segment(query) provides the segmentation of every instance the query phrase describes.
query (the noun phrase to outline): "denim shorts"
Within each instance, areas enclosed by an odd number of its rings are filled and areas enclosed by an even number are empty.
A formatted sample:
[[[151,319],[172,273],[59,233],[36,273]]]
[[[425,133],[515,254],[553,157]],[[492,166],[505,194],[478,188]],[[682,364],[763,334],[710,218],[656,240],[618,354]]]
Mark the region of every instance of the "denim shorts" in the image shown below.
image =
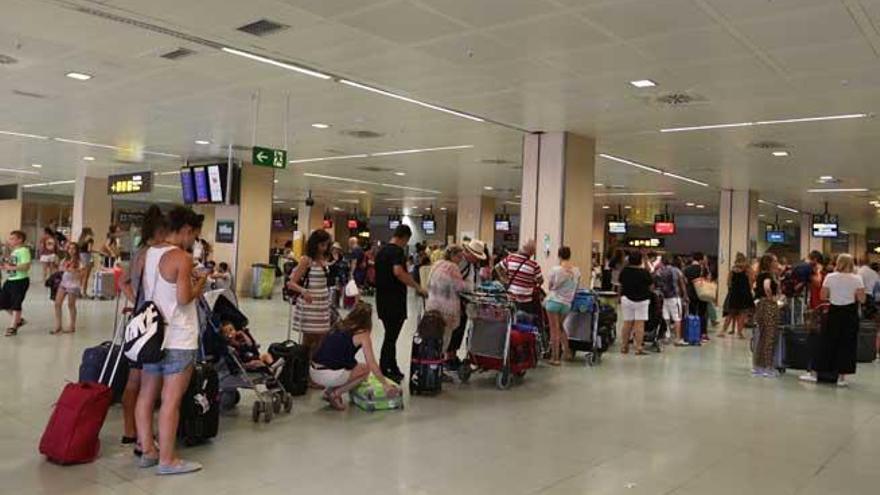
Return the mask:
[[[143,364],[143,372],[149,374],[166,376],[180,373],[184,371],[195,362],[197,350],[173,349],[166,349],[163,359],[156,363],[147,363]]]

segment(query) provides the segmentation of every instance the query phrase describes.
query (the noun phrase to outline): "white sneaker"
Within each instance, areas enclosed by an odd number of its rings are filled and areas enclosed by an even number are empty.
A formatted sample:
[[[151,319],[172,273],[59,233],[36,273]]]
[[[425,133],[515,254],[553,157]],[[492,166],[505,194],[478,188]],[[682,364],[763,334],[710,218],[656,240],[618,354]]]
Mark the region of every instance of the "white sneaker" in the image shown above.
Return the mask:
[[[842,379],[839,379],[837,382],[837,386],[840,387],[848,387],[848,382]]]
[[[809,373],[808,373],[800,376],[799,375],[799,380],[807,382],[817,383],[817,377]]]

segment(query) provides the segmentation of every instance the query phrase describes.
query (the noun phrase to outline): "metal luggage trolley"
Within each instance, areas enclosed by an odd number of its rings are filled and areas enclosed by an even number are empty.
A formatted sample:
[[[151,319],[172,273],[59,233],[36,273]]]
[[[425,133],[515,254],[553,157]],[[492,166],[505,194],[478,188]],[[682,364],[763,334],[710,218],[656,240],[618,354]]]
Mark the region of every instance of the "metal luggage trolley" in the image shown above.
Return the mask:
[[[473,372],[498,371],[496,378],[496,385],[499,390],[507,390],[511,384],[510,357],[510,338],[514,315],[515,307],[505,294],[470,293],[461,295],[466,301],[466,309],[468,318],[467,345],[468,356],[461,364],[458,373],[462,383],[467,382]]]
[[[573,355],[582,350],[586,353],[585,365],[592,366],[600,364],[604,346],[603,338],[600,334],[598,322],[599,305],[594,292],[586,290],[579,290],[575,297],[572,309],[565,318],[563,322],[563,328],[568,338]]]

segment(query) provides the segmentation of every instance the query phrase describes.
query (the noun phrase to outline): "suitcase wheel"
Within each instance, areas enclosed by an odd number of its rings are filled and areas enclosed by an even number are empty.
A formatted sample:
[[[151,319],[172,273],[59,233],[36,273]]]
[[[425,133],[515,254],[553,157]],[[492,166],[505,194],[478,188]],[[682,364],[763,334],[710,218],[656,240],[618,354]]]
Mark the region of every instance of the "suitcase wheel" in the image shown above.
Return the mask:
[[[284,412],[289,414],[292,410],[293,406],[293,400],[292,395],[285,393],[282,400]]]
[[[458,371],[458,376],[462,384],[463,383],[467,383],[472,373],[471,363],[469,359],[464,359],[460,364]]]
[[[500,390],[506,390],[510,388],[511,382],[511,376],[509,368],[505,367],[499,371],[496,377],[496,387]]]

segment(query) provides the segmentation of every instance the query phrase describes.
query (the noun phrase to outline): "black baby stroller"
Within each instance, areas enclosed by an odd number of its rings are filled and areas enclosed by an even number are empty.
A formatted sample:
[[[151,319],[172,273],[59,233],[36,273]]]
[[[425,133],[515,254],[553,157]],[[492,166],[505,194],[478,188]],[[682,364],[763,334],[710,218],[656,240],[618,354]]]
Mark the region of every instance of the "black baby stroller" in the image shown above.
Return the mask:
[[[237,308],[235,295],[229,289],[207,292],[200,307],[205,311],[204,321],[207,327],[205,334],[205,348],[210,349],[211,361],[219,376],[221,410],[232,410],[242,398],[239,389],[251,389],[257,395],[252,407],[252,418],[254,422],[259,422],[261,418],[268,424],[274,416],[282,411],[288,413],[292,410],[293,402],[292,395],[286,391],[278,378],[286,364],[283,359],[279,359],[268,365],[252,366],[242,360],[240,356],[241,350],[226,339],[222,332],[221,325],[225,322],[229,322],[248,344],[249,350],[245,353],[250,361],[260,360],[259,346],[247,329],[249,319]]]
[[[651,349],[657,352],[662,352],[662,344],[667,332],[667,324],[663,316],[663,299],[661,294],[657,292],[653,292],[650,300],[648,317],[648,321],[645,322],[645,329],[644,344],[651,344]]]

